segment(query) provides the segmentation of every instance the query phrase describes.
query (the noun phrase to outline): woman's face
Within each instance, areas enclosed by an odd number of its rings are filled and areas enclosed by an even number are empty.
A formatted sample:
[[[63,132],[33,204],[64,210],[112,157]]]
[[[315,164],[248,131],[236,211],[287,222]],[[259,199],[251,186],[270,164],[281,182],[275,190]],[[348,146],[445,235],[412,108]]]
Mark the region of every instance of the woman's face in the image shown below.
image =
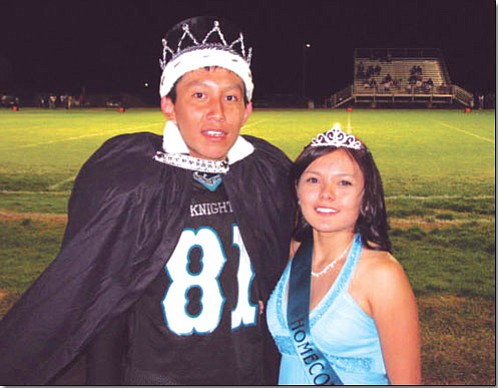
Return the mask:
[[[360,213],[360,207],[362,202],[364,190],[364,177],[357,163],[349,153],[342,148],[322,156],[313,161],[302,174],[297,185],[297,193],[302,213],[307,222],[311,225],[315,233],[354,232],[356,222]]]

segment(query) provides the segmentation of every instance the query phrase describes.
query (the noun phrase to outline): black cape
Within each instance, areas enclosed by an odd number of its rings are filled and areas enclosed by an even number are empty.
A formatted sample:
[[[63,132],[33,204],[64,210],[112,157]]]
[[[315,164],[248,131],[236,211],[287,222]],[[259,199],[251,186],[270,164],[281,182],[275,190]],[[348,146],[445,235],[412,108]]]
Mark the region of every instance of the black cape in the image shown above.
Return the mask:
[[[151,133],[116,136],[102,145],[84,165],[77,177],[69,203],[68,222],[59,254],[0,322],[0,384],[9,385],[27,384],[31,385],[46,384],[81,353],[96,334],[110,322],[129,309],[164,266],[177,244],[185,219],[189,212],[192,172],[163,164],[152,159],[156,151],[161,149],[162,137]],[[266,302],[287,261],[294,211],[294,201],[289,178],[290,161],[279,149],[260,139],[244,136],[256,149],[251,155],[232,165],[224,178],[224,184],[256,273],[257,290]]]

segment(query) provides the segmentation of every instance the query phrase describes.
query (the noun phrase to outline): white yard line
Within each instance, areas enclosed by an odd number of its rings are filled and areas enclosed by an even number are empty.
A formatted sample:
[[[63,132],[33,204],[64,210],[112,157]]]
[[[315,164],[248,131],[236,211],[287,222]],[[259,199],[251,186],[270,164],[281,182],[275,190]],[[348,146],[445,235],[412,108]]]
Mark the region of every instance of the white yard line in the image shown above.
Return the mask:
[[[496,197],[492,195],[479,195],[475,196],[455,195],[443,195],[423,196],[401,195],[394,195],[392,196],[386,196],[385,199],[409,199],[422,201],[426,200],[439,199],[456,199],[460,198],[477,200],[480,199],[492,199]],[[54,195],[61,194],[65,194],[70,191],[32,191],[18,190],[20,191],[12,190],[0,190],[0,194],[14,195],[21,194],[50,194]],[[51,186],[52,187],[56,186],[69,181],[76,177],[70,177],[62,181]]]
[[[49,189],[50,191],[58,189],[58,188],[66,183],[70,182],[71,181],[75,180],[76,176],[72,176],[59,182],[57,182],[49,186]]]
[[[484,141],[488,142],[494,145],[496,141],[480,136],[473,133],[457,127],[450,125],[440,121],[435,120],[431,120],[441,125],[458,131],[477,138]]]
[[[248,124],[246,124],[241,128],[241,132],[242,131],[247,128],[253,127],[262,123],[264,123],[268,121],[269,120],[258,120],[260,121],[255,121]]]
[[[124,128],[115,129],[96,133],[86,134],[81,135],[62,139],[54,140],[43,142],[27,144],[22,145],[14,148],[20,149],[27,148],[35,147],[45,145],[57,143],[68,141],[72,141],[81,139],[85,138],[94,137],[116,133],[125,132],[130,130],[141,129],[145,128],[156,127],[163,124],[162,122],[160,123],[152,124],[140,126],[136,126]]]
[[[61,195],[66,195],[71,192],[69,191],[71,190],[61,191],[41,191],[15,190],[0,190],[0,194],[13,195],[29,195],[33,194],[44,195],[56,195],[54,196]]]
[[[141,129],[154,127],[159,126],[163,126],[165,122],[157,122],[159,123],[145,125],[141,126],[136,126],[124,128],[115,129],[101,132],[88,134],[84,134],[79,136],[75,136],[62,139],[54,140],[44,142],[25,144],[12,148],[16,149],[20,149],[29,148],[46,145],[58,143],[62,142],[79,140],[85,138],[96,137],[116,133],[125,132],[129,130]],[[249,128],[262,123],[267,120],[261,120],[244,125],[242,129]]]
[[[394,195],[392,196],[385,196],[385,199],[405,199],[418,200],[425,201],[423,200],[442,199],[456,199],[460,198],[465,199],[471,199],[475,200],[480,199],[492,199],[496,197],[492,195],[479,195],[475,196],[455,195],[441,195],[423,196],[401,195]]]

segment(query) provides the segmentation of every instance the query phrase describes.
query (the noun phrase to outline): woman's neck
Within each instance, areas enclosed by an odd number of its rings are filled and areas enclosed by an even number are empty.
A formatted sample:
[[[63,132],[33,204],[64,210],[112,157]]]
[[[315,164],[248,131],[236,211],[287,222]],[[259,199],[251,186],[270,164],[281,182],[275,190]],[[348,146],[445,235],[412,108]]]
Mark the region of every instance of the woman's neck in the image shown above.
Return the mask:
[[[318,233],[314,232],[313,239],[314,237],[313,254],[313,262],[318,265],[322,263],[325,264],[338,257],[344,252],[344,250],[351,246],[351,243],[354,237],[354,231],[344,231],[346,232],[330,233]]]

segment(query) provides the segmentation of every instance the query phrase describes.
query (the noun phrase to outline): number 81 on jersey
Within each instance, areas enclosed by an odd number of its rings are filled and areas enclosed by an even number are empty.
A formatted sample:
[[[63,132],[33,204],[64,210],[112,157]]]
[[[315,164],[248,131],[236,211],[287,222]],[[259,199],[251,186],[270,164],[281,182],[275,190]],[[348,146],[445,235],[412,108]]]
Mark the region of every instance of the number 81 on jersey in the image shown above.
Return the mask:
[[[178,243],[166,267],[167,272],[172,282],[162,302],[166,323],[169,329],[178,335],[205,334],[213,332],[220,322],[225,300],[219,281],[219,277],[227,259],[218,234],[212,228],[202,227],[196,231],[192,229],[185,229],[182,233]],[[233,330],[241,326],[255,325],[257,321],[258,307],[250,303],[250,290],[254,274],[250,259],[243,242],[238,225],[232,225],[233,246],[237,246],[240,254],[237,274],[238,288],[238,298],[236,307],[231,313],[231,324]],[[194,287],[199,288],[201,293],[199,313],[194,316],[188,313],[187,306],[189,302],[188,291]],[[202,251],[200,272],[194,274],[189,269],[189,254],[194,247]],[[209,263],[203,262],[203,258],[209,258]]]

